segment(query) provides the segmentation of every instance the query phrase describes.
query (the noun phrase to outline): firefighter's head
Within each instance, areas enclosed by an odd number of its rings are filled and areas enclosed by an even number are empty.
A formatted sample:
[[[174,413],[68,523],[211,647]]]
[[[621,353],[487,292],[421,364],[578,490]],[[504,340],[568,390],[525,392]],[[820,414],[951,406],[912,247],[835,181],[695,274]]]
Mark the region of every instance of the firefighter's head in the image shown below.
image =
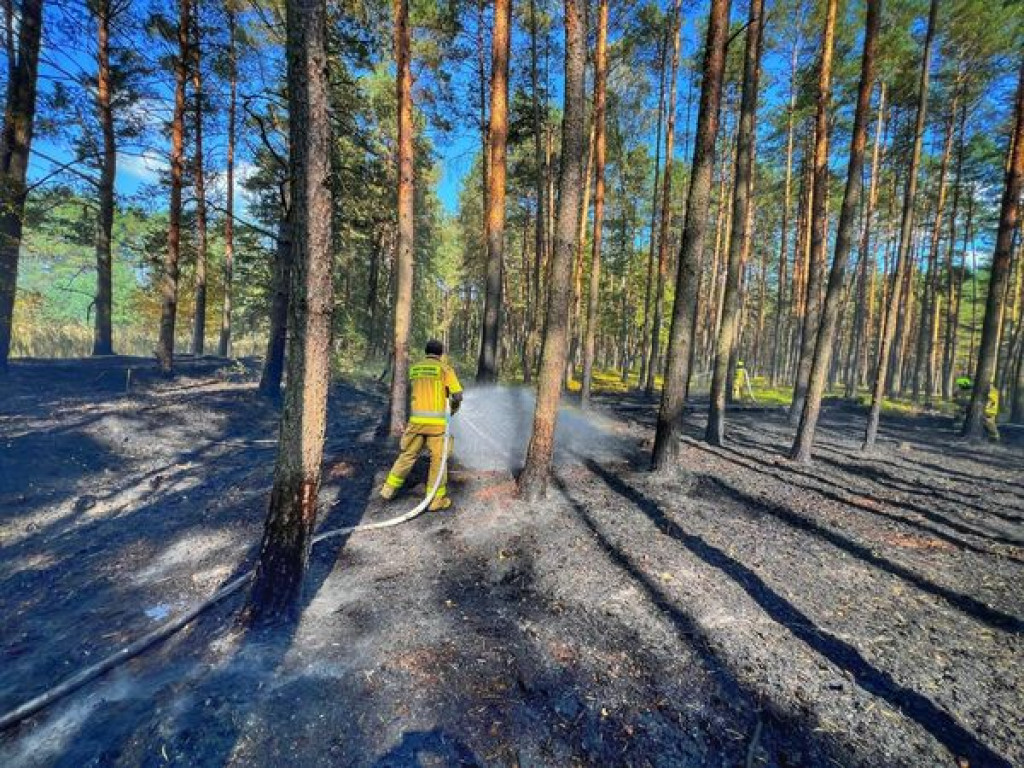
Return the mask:
[[[959,389],[964,391],[972,389],[972,379],[968,376],[964,375],[959,377],[955,381],[956,385]]]
[[[439,357],[443,355],[444,347],[441,341],[434,339],[430,339],[425,346],[425,353],[429,356],[434,356]]]
[[[744,363],[741,359],[740,361],[737,361],[736,366],[737,369],[744,369],[745,367]]]

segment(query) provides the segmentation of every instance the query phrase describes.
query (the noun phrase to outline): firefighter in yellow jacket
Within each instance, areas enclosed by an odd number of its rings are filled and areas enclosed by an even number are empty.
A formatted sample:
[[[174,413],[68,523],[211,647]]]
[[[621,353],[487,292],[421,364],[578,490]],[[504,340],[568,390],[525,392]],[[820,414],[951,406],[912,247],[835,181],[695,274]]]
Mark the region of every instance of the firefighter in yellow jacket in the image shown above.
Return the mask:
[[[462,387],[452,367],[442,360],[443,346],[440,341],[430,340],[425,347],[426,357],[410,367],[410,415],[408,425],[400,441],[400,454],[392,467],[380,492],[381,498],[392,499],[402,486],[425,446],[431,456],[427,485],[428,491],[433,488],[441,468],[448,414],[446,410],[447,405],[454,416],[462,402]],[[447,470],[444,471],[429,510],[438,510],[450,507],[451,501],[447,494]],[[449,458],[453,448],[453,439],[449,434],[448,452]]]

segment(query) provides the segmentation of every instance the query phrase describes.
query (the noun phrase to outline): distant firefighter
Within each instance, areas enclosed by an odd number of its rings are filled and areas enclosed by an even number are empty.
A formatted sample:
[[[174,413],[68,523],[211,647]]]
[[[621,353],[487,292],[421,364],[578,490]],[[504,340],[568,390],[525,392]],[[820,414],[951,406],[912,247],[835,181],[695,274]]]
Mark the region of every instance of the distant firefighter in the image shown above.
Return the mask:
[[[409,368],[411,398],[409,423],[400,441],[400,453],[389,473],[379,495],[386,500],[394,498],[425,447],[430,455],[430,463],[427,488],[432,489],[441,469],[449,407],[453,416],[461,406],[463,389],[452,367],[442,359],[444,348],[440,341],[430,340],[425,347],[426,357]],[[446,467],[429,510],[441,510],[451,506],[451,500],[447,494],[447,472]],[[448,443],[449,457],[453,448],[453,439],[449,434]]]
[[[732,396],[733,402],[738,402],[742,399],[744,390],[749,387],[749,382],[747,378],[748,374],[743,361],[737,361],[733,382]]]
[[[996,422],[999,410],[999,394],[998,389],[994,384],[990,387],[984,413],[983,425],[989,438],[994,441],[999,441],[999,434]],[[973,381],[971,377],[966,375],[961,375],[955,381],[957,389],[955,399],[958,410],[957,423],[960,427],[964,424],[973,392]]]

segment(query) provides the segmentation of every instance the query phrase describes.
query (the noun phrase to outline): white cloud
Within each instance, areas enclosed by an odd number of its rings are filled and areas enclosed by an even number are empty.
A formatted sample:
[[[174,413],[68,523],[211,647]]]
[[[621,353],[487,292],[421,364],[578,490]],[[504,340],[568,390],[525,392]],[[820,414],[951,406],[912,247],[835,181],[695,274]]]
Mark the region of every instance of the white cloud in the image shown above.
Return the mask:
[[[153,183],[158,181],[160,173],[168,169],[169,164],[166,158],[154,149],[147,149],[141,154],[129,154],[119,153],[117,160],[119,174],[123,173],[141,183]]]

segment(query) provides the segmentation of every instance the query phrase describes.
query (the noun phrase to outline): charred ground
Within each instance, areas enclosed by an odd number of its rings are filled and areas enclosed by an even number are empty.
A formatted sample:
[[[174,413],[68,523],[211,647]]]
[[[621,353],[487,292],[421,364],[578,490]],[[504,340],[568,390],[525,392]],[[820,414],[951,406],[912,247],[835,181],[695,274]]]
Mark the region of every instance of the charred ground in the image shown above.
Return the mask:
[[[700,444],[703,416],[693,416],[679,472],[666,480],[643,472],[654,407],[641,399],[600,400],[622,454],[565,458],[549,502],[532,508],[514,500],[508,471],[455,470],[453,511],[426,516],[390,532],[330,540],[314,551],[303,618],[297,626],[253,633],[235,624],[239,599],[221,605],[175,638],[0,737],[0,763],[7,765],[772,765],[955,765],[958,756],[974,767],[1023,763],[1024,451],[1010,446],[964,446],[942,419],[888,417],[879,450],[865,456],[856,445],[864,413],[846,405],[827,408],[816,463],[806,468],[784,459],[791,432],[775,411],[732,413],[728,449]],[[16,364],[0,398],[0,709],[7,710],[210,593],[252,562],[270,485],[277,410],[256,395],[249,368],[211,360],[192,363],[173,381],[160,380],[146,360],[115,360]],[[332,399],[321,528],[391,515],[408,505],[381,507],[371,493],[392,455],[378,429],[385,405],[377,396],[338,385]]]

